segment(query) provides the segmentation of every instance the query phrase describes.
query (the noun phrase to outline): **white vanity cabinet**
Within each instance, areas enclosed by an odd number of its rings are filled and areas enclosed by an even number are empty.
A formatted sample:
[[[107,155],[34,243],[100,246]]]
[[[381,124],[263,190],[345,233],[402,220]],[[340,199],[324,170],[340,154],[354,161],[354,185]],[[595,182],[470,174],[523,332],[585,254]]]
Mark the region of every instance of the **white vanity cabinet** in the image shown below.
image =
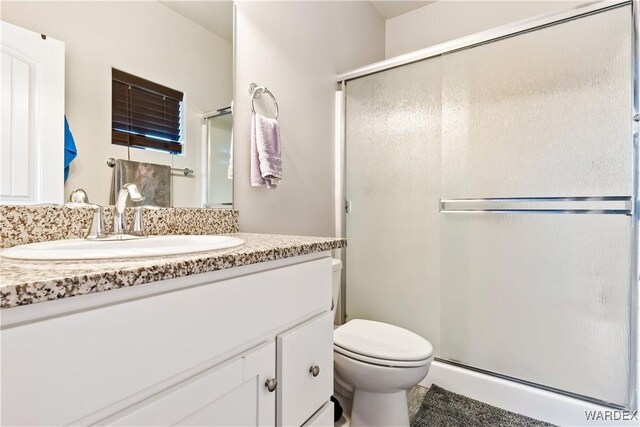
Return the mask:
[[[331,259],[328,251],[117,290],[3,310],[1,338],[2,352],[2,425],[207,425],[218,426],[241,425],[301,425],[310,426],[333,425],[333,407],[329,400],[333,385],[331,291]]]

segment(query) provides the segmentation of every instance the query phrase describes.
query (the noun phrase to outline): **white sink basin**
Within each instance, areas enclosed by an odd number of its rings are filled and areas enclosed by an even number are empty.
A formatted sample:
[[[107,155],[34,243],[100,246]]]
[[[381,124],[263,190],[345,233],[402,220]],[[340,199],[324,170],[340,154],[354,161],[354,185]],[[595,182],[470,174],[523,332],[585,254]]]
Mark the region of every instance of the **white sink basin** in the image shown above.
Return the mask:
[[[3,258],[30,260],[86,260],[145,257],[186,254],[216,250],[225,249],[241,245],[245,242],[237,237],[213,235],[174,235],[170,236],[157,236],[128,240],[89,240],[83,239],[61,240],[21,245],[2,250],[0,254]]]

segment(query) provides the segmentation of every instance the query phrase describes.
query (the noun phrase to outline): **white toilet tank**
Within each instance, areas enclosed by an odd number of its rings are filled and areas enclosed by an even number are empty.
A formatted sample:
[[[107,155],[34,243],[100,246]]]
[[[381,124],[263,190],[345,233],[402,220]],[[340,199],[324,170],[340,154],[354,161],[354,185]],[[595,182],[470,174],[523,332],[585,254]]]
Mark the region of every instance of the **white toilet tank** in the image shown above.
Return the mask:
[[[342,264],[341,260],[337,259],[332,259],[332,295],[333,301],[332,308],[332,312],[335,315],[339,300],[340,295],[341,281],[341,276]]]

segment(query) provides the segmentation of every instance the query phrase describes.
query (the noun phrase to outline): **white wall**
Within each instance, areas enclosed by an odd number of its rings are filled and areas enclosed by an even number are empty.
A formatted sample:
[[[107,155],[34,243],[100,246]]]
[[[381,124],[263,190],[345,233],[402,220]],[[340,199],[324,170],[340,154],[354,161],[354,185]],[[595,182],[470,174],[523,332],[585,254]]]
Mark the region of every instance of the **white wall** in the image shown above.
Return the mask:
[[[506,1],[475,1],[441,0],[436,2],[386,21],[385,35],[385,57],[389,58],[431,46],[503,25],[538,15],[567,9],[587,1],[528,1],[524,0]]]
[[[184,92],[186,101],[186,144],[184,156],[174,156],[131,148],[131,159],[147,161],[194,169],[196,176],[188,177],[174,174],[173,200],[174,206],[200,206],[201,193],[202,151],[201,113],[229,105],[232,85],[232,44],[154,1],[110,2],[15,2],[3,1],[0,19],[48,35],[64,42],[66,46],[66,112],[78,150],[78,156],[71,166],[69,178],[65,185],[65,197],[75,188],[82,187],[87,191],[91,201],[100,204],[108,204],[112,169],[104,164],[108,157],[127,158],[127,148],[111,144],[111,66]]]
[[[336,74],[383,59],[384,35],[384,22],[369,2],[340,2],[239,2],[236,6],[236,14],[234,114],[234,197],[235,205],[240,211],[240,227],[242,231],[334,236],[334,139]],[[280,109],[280,123],[283,142],[283,183],[275,190],[250,187],[250,116],[248,86],[252,81],[266,86],[276,95]]]

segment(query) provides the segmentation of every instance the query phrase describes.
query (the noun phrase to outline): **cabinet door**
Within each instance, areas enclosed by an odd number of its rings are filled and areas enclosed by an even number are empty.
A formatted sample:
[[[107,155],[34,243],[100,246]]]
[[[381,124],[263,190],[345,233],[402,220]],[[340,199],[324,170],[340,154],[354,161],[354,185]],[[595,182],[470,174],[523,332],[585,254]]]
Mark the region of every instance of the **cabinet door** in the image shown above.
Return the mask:
[[[334,406],[333,402],[328,402],[315,414],[305,423],[303,427],[334,427]]]
[[[169,425],[192,426],[204,425],[211,426],[273,426],[275,422],[275,393],[270,393],[264,385],[267,379],[273,377],[275,372],[275,344],[271,342],[216,367],[210,369],[136,406],[125,415],[107,421],[107,425],[122,426],[150,426]]]
[[[278,401],[277,424],[283,426],[300,426],[306,421],[329,400],[333,389],[333,325],[331,312],[327,312],[278,336],[277,341]]]

